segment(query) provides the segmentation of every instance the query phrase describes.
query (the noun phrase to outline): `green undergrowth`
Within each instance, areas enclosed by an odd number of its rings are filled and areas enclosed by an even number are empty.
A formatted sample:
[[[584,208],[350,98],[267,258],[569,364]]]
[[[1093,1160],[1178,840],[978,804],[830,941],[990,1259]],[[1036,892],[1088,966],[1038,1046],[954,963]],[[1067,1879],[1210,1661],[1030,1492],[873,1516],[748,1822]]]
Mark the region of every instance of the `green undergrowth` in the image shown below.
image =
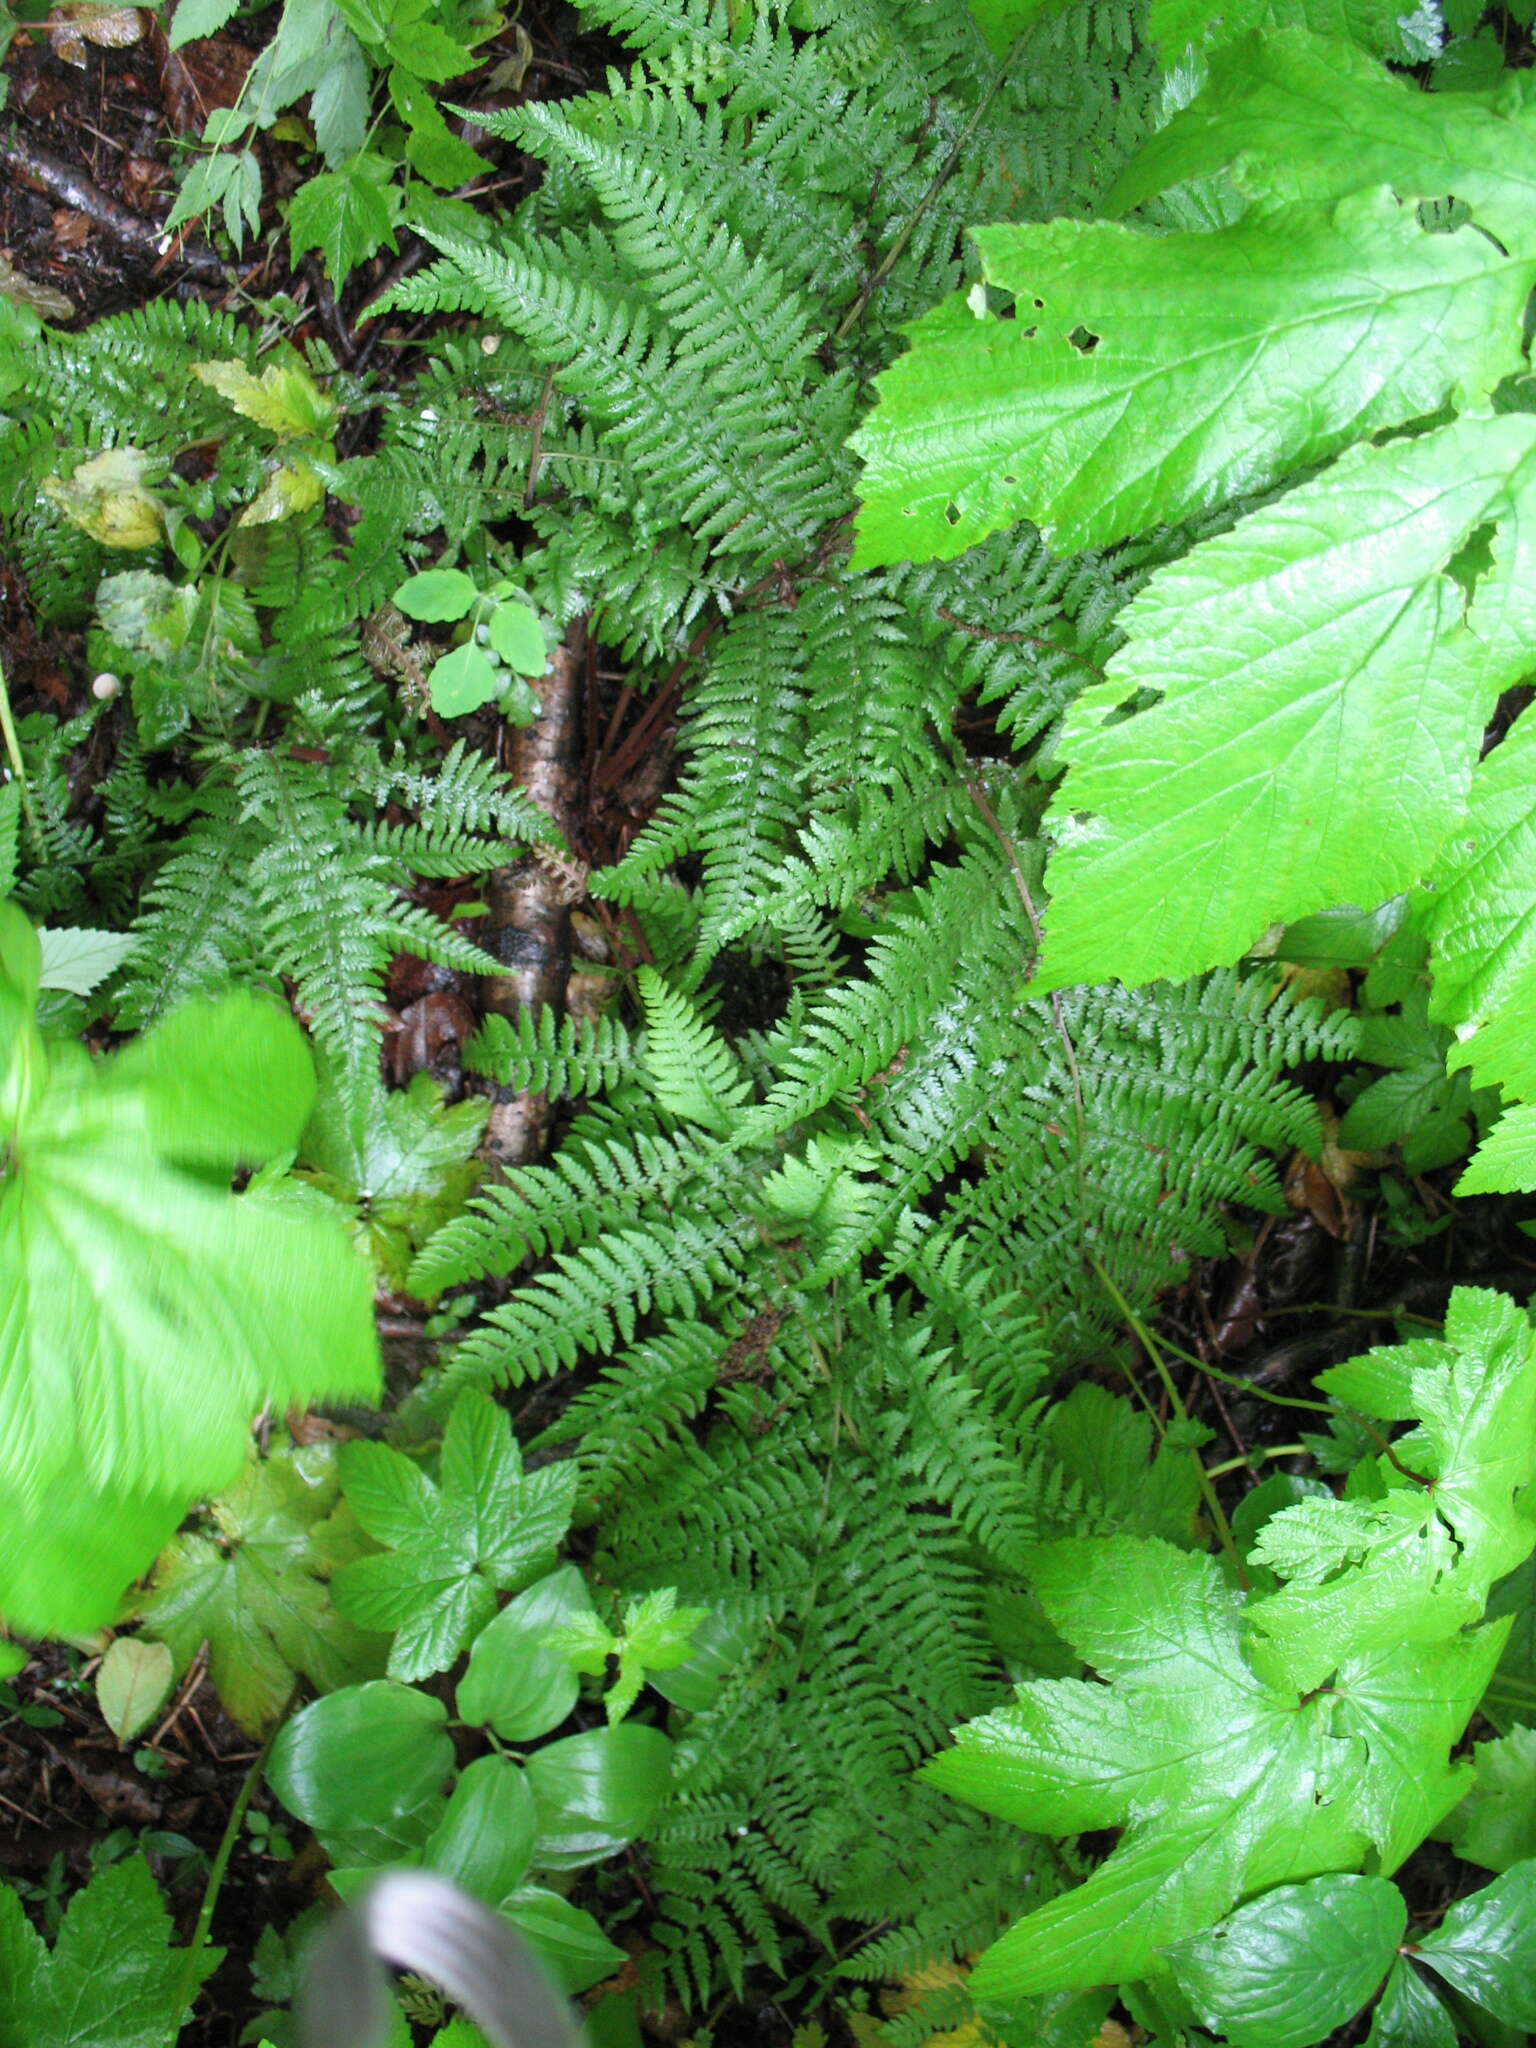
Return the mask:
[[[797,2038],[917,2048],[935,2036],[1078,2048],[1113,2039],[1309,2048],[1349,2024],[1383,2048],[1536,2030],[1536,1655],[1531,1620],[1536,1373],[1525,1311],[1456,1267],[1471,1195],[1529,1190],[1528,361],[1536,120],[1522,70],[1482,76],[1523,24],[1276,1],[1215,22],[1182,5],[600,0],[587,13],[630,53],[599,92],[479,117],[544,171],[515,212],[416,205],[431,260],[368,306],[385,339],[361,374],[282,324],[167,299],[68,333],[15,309],[0,404],[0,503],[36,618],[77,650],[76,710],[47,710],[12,676],[0,803],[0,1492],[32,1540],[0,1558],[0,1609],[18,1637],[88,1641],[107,1725],[132,1746],[200,1657],[294,1835],[309,1829],[343,1899],[393,1863],[450,1876],[531,1942],[606,2048],[630,2048],[671,2000],[701,2044],[765,1998]],[[1370,1318],[1311,1384],[1227,1386],[1157,1321],[1323,1189],[1341,1245],[1447,1250],[1434,1317]],[[389,979],[410,954],[466,989],[504,966],[475,937],[488,879],[518,863],[579,878],[609,932],[601,1014],[485,1013],[464,1049],[472,1091],[386,1086],[380,1056]],[[206,1912],[179,1952],[136,1864],[97,1875],[46,1944],[10,1894],[0,1917],[0,2041],[168,2040],[211,1962]],[[647,818],[571,845],[496,764],[566,644],[678,713],[678,772]],[[356,88],[388,61],[401,161],[430,182],[426,14],[347,3],[308,23]],[[287,2048],[305,1929],[267,1930],[243,2038]],[[480,1153],[488,1089],[554,1099],[553,1145],[504,1169]],[[70,1995],[110,1918],[164,2026]],[[426,1323],[434,1362],[381,1392],[369,1279]],[[397,2038],[473,2042],[470,2027],[408,1983]],[[340,157],[289,208],[303,244]],[[339,1437],[298,1427],[310,1401],[344,1405]],[[183,0],[179,36],[219,25]]]

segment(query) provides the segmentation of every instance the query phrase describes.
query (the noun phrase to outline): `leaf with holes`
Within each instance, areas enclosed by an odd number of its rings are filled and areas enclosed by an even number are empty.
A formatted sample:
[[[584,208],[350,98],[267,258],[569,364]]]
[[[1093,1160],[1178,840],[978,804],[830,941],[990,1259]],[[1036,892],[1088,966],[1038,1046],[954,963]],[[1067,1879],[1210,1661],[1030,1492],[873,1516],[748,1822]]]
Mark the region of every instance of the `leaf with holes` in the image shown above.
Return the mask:
[[[879,380],[880,404],[853,441],[866,462],[855,565],[953,557],[998,528],[1028,517],[1061,553],[1097,545],[1207,511],[1336,452],[1366,433],[1431,413],[1468,390],[1486,391],[1519,366],[1519,310],[1536,274],[1478,235],[1429,235],[1387,189],[1368,189],[1331,203],[1253,212],[1216,233],[1150,236],[1109,220],[973,229],[987,286],[1012,298],[1007,314],[989,308],[982,288],[946,303],[909,330],[911,349]]]
[[[1429,874],[1468,797],[1486,723],[1501,692],[1524,675],[1536,629],[1536,419],[1512,416],[1464,420],[1412,439],[1349,451],[1322,474],[1161,570],[1120,616],[1128,643],[1067,712],[1060,747],[1068,770],[1049,813],[1054,842],[1041,981],[1048,988],[1117,976],[1128,984],[1188,975],[1241,956],[1270,926],[1339,904],[1377,904]]]

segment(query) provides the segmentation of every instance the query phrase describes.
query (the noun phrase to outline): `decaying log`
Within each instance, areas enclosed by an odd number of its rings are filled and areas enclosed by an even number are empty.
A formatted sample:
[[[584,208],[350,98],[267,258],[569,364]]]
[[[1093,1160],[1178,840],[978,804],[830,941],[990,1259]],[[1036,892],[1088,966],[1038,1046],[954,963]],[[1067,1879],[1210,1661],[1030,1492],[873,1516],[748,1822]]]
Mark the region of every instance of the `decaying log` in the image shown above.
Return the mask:
[[[481,944],[505,965],[503,972],[483,982],[483,1008],[514,1020],[520,1012],[549,1006],[562,1015],[571,965],[571,910],[584,891],[584,872],[579,863],[540,850],[490,874],[485,892],[488,914]],[[585,628],[578,622],[554,654],[544,678],[534,685],[541,713],[529,726],[503,728],[502,765],[557,827],[568,846],[573,846],[579,810],[580,713],[586,654]],[[482,1148],[490,1158],[502,1165],[526,1163],[543,1155],[549,1137],[550,1105],[546,1096],[493,1085],[489,1089],[492,1105]]]

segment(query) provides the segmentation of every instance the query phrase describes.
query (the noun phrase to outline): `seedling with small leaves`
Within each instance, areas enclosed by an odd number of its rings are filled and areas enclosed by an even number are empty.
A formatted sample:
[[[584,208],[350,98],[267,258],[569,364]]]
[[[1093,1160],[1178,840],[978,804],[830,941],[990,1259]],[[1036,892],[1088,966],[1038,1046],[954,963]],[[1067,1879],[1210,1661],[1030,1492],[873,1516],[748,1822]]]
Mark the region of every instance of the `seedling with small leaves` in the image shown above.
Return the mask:
[[[649,1672],[671,1670],[687,1662],[694,1653],[693,1633],[707,1617],[708,1609],[677,1606],[676,1589],[663,1588],[626,1603],[619,1631],[613,1634],[593,1611],[581,1615],[546,1634],[546,1646],[564,1652],[578,1672],[598,1677],[614,1664],[614,1681],[603,1702],[609,1725],[620,1722],[634,1704]]]
[[[527,725],[538,715],[538,700],[528,680],[544,675],[550,650],[539,617],[510,582],[500,578],[482,591],[473,578],[461,570],[439,568],[412,575],[395,591],[393,601],[404,614],[424,623],[463,622],[454,648],[435,663],[427,680],[432,708],[442,717],[459,717],[494,700],[503,716],[516,725]]]
[[[526,1474],[508,1417],[485,1394],[470,1391],[457,1402],[444,1436],[436,1482],[413,1459],[381,1443],[346,1444],[340,1458],[346,1497],[363,1528],[389,1550],[348,1564],[332,1582],[339,1611],[365,1629],[397,1632],[387,1667],[392,1678],[418,1678],[447,1668],[496,1611],[496,1592],[521,1589],[550,1569],[571,1517],[578,1472],[569,1462]]]

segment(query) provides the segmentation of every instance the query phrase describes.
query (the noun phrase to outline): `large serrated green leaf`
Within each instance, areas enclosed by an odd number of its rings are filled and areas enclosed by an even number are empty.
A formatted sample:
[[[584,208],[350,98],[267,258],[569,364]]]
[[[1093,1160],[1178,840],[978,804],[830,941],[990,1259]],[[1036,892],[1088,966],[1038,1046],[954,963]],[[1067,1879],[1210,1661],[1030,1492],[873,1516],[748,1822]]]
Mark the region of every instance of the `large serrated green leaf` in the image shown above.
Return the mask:
[[[1159,572],[1120,617],[1130,636],[1105,681],[1082,694],[1066,717],[1061,750],[1070,768],[1051,810],[1057,842],[1040,982],[1048,988],[1118,976],[1127,983],[1185,976],[1239,956],[1269,927],[1339,903],[1376,904],[1425,876],[1464,806],[1486,721],[1501,690],[1525,672],[1536,586],[1530,543],[1536,504],[1536,419],[1468,418],[1418,438],[1350,451],[1320,476]],[[1457,560],[1472,535],[1510,514],[1469,603]],[[1139,696],[1154,701],[1128,719],[1120,707]]]
[[[1530,1022],[1536,1014],[1536,721],[1528,715],[1518,720],[1504,741],[1479,764],[1473,776],[1467,816],[1449,840],[1436,869],[1434,893],[1428,898],[1423,922],[1432,946],[1434,976],[1430,1014],[1457,1033],[1450,1064],[1470,1067],[1479,1085],[1497,1084],[1518,1098],[1536,1097],[1536,1051]],[[1469,1190],[1536,1185],[1500,1174],[1496,1163],[1516,1134],[1501,1124],[1493,1146],[1485,1145],[1474,1158],[1463,1186]]]
[[[1110,194],[1110,207],[1126,210],[1173,186],[1237,164],[1244,186],[1276,198],[1329,198],[1376,184],[1387,184],[1405,201],[1456,194],[1507,250],[1529,254],[1536,249],[1536,85],[1529,73],[1511,73],[1495,92],[1430,94],[1387,72],[1348,43],[1291,31],[1246,36],[1212,55],[1207,86],[1133,161]]]
[[[955,301],[913,328],[911,349],[880,381],[880,405],[853,442],[866,459],[856,565],[953,556],[1009,522],[1029,517],[1058,550],[1076,550],[1190,516],[1271,483],[1288,469],[1330,455],[1364,433],[1429,413],[1468,392],[1483,392],[1520,365],[1518,317],[1534,273],[1477,234],[1427,235],[1386,188],[1244,218],[1218,233],[1153,237],[1109,221],[976,228],[986,280],[1014,294],[1013,317],[968,313]]]
[[[1164,1956],[1180,1987],[1209,2029],[1237,2048],[1311,2048],[1363,2007],[1387,1974],[1406,1926],[1406,1907],[1397,1887],[1379,1878],[1337,1874],[1269,1891],[1208,1932],[1175,1946]]]
[[[185,2014],[172,2009],[177,1991],[195,1989],[222,1961],[222,1949],[205,1947],[186,1978],[187,1952],[171,1948],[174,1929],[154,1879],[141,1856],[100,1869],[69,1903],[52,1953],[28,1922],[17,1894],[8,1886],[0,1887],[0,2040],[36,2048],[161,2048],[179,2029]]]
[[[1400,1609],[1393,1641],[1382,1645],[1369,1625],[1378,1591],[1350,1548],[1371,1531],[1349,1503],[1313,1500],[1281,1513],[1306,1514],[1294,1553],[1281,1541],[1268,1546],[1272,1562],[1354,1596],[1332,1610],[1338,1637],[1321,1661],[1305,1638],[1311,1615],[1284,1613],[1281,1598],[1243,1599],[1210,1557],[1184,1554],[1153,1538],[1074,1539],[1038,1550],[1030,1577],[1050,1622],[1098,1677],[1022,1684],[1015,1704],[958,1729],[958,1747],[924,1767],[928,1781],[1027,1831],[1057,1835],[1120,1827],[1120,1844],[1083,1884],[1031,1913],[982,1956],[970,1981],[978,1999],[1000,2003],[1147,1975],[1164,1949],[1208,1930],[1246,1896],[1332,1871],[1356,1870],[1371,1848],[1388,1874],[1458,1805],[1473,1774],[1450,1757],[1487,1687],[1509,1627],[1506,1620],[1466,1629],[1481,1603],[1465,1601],[1435,1641]],[[1447,1318],[1447,1342],[1379,1354],[1364,1384],[1405,1382],[1421,1424],[1393,1449],[1406,1469],[1445,1475],[1445,1512],[1463,1547],[1466,1575],[1483,1589],[1530,1550],[1536,1530],[1522,1497],[1536,1439],[1530,1325],[1504,1298],[1458,1289]],[[1338,1509],[1343,1533],[1331,1552],[1317,1541],[1316,1510]],[[1246,1630],[1267,1612],[1272,1625],[1263,1635]]]
[[[1148,16],[1148,30],[1161,49],[1165,66],[1189,46],[1211,48],[1257,28],[1273,33],[1302,27],[1316,34],[1346,39],[1372,55],[1405,62],[1421,62],[1437,54],[1441,45],[1439,13],[1411,15],[1404,12],[1403,0],[1261,0],[1261,4],[1213,11],[1209,0],[1152,0]]]
[[[1341,1784],[1355,1749],[1330,1734],[1331,1709],[1265,1687],[1242,1658],[1239,1605],[1210,1559],[1180,1552],[1155,1539],[1116,1538],[1051,1544],[1041,1557],[1037,1588],[1053,1625],[1111,1683],[1044,1681],[1020,1687],[1017,1704],[960,1729],[960,1746],[924,1767],[928,1781],[1030,1831],[1058,1833],[1127,1825],[1120,1847],[1084,1884],[1030,1915],[985,1954],[971,1980],[979,1999],[1010,1999],[1145,1975],[1160,1948],[1214,1923],[1251,1887],[1352,1865],[1366,1842]]]
[[[1408,1644],[1446,1641],[1482,1613],[1494,1582],[1522,1563],[1536,1541],[1536,1523],[1521,1502],[1536,1473],[1536,1335],[1524,1313],[1504,1295],[1462,1288],[1454,1291],[1447,1314],[1446,1343],[1416,1365],[1404,1346],[1374,1355],[1380,1362],[1403,1359],[1408,1404],[1421,1425],[1394,1445],[1392,1464],[1382,1459],[1380,1499],[1311,1500],[1283,1509],[1265,1526],[1255,1550],[1256,1559],[1292,1581],[1283,1590],[1250,1606],[1250,1618],[1267,1641],[1265,1669],[1304,1690],[1323,1681],[1341,1660]],[[1360,1360],[1321,1377],[1320,1387],[1378,1415]],[[1382,1406],[1401,1405],[1388,1394]]]
[[[188,1007],[114,1059],[94,1063],[75,1045],[52,1047],[45,1065],[35,1030],[15,1030],[0,1092],[0,1132],[8,1141],[0,1176],[0,1504],[15,1539],[0,1556],[0,1608],[14,1624],[37,1632],[88,1627],[109,1617],[126,1582],[147,1566],[193,1498],[231,1483],[241,1467],[251,1418],[265,1402],[300,1405],[324,1396],[373,1398],[379,1370],[368,1271],[336,1228],[257,1197],[230,1194],[229,1174],[293,1148],[314,1091],[308,1053],[292,1019],[247,997]],[[0,1010],[25,987],[30,953],[16,941],[19,966],[0,961]],[[0,905],[11,938],[20,914]]]

